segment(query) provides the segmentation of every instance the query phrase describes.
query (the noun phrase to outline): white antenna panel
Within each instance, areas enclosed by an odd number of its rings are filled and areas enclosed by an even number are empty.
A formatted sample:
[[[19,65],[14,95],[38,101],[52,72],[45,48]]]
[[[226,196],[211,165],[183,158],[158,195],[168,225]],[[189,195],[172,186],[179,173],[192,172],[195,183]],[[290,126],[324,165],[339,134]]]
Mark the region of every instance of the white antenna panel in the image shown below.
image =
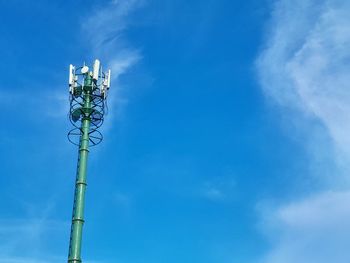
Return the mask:
[[[69,86],[72,86],[74,83],[75,79],[74,75],[75,67],[71,64],[70,63],[69,70]]]
[[[107,81],[107,88],[110,88],[111,74],[111,70],[108,70]]]
[[[100,62],[97,58],[94,63],[93,70],[93,78],[94,80],[98,80],[100,68]]]

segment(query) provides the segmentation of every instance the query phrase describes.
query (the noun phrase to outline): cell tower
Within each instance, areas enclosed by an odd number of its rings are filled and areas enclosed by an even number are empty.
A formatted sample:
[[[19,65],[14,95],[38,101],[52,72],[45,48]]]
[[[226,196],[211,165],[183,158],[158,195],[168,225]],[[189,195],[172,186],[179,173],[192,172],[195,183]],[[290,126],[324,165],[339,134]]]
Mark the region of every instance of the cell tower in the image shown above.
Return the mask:
[[[76,178],[71,230],[69,248],[68,263],[81,263],[81,252],[82,232],[84,221],[84,208],[86,185],[86,176],[89,147],[97,145],[101,142],[103,137],[99,129],[103,122],[105,113],[107,94],[110,87],[111,71],[103,72],[99,60],[96,59],[91,72],[86,65],[77,68],[71,64],[69,68],[69,82],[70,104],[69,118],[74,127],[68,134],[68,140],[79,147],[79,151]]]

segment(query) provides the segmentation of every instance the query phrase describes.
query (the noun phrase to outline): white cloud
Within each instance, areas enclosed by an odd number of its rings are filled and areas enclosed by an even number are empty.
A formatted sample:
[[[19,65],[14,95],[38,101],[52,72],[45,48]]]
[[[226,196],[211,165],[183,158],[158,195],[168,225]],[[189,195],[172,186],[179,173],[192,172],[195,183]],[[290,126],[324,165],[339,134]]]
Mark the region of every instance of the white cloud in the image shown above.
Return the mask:
[[[231,173],[225,176],[217,176],[213,179],[209,181],[205,181],[202,186],[199,193],[201,197],[203,197],[208,200],[212,201],[216,201],[223,202],[230,201],[234,198],[236,191],[237,193],[236,185],[236,181],[233,175]]]
[[[128,209],[130,209],[132,202],[132,198],[130,194],[127,194],[119,191],[115,191],[112,198],[113,199],[113,203],[117,206],[122,207]]]
[[[59,237],[62,232],[68,230],[69,223],[45,219],[45,217],[31,219],[30,218],[22,219],[0,220],[0,263],[34,262],[33,263],[45,262],[34,258],[41,258],[45,257],[49,262],[60,262],[54,255],[48,253],[47,243],[45,242],[54,236]]]
[[[273,22],[274,27],[270,30],[272,34],[268,40],[267,47],[260,56],[257,63],[260,80],[266,93],[281,104],[290,107],[297,107],[307,114],[314,116],[322,121],[340,150],[345,151],[350,155],[350,138],[348,134],[350,130],[350,74],[350,54],[349,50],[350,42],[350,18],[347,14],[350,10],[350,3],[346,1],[325,1],[303,0],[296,1],[284,0],[278,2],[275,7]]]
[[[139,60],[141,56],[139,51],[131,46],[128,42],[123,33],[128,27],[130,23],[130,16],[133,11],[142,5],[143,1],[139,0],[127,0],[125,1],[112,1],[101,8],[96,8],[97,11],[90,16],[87,21],[84,21],[82,25],[83,33],[87,39],[93,50],[94,55],[102,59],[105,66],[109,67],[113,70],[112,79],[117,80],[120,75],[124,73]]]
[[[343,174],[347,174],[350,169],[349,163],[350,157],[350,29],[350,2],[343,0],[280,0],[275,3],[270,23],[268,27],[268,35],[265,48],[261,53],[257,61],[257,67],[259,80],[267,96],[285,108],[296,110],[299,118],[309,123],[309,137],[304,140],[312,142],[317,150],[324,150],[331,145],[335,147],[336,153],[333,157],[337,162]],[[293,262],[304,263],[349,262],[350,258],[346,246],[350,240],[350,230],[348,206],[350,199],[350,192],[338,192],[336,190],[312,195],[308,198],[301,200],[276,208],[269,208],[270,212],[265,213],[265,221],[262,225],[263,231],[270,235],[274,233],[272,240],[272,248],[261,262],[268,263],[286,263]],[[314,128],[312,118],[318,120],[328,132],[330,141],[315,140]],[[333,181],[338,182],[338,186],[342,183],[341,179],[334,174]],[[318,156],[319,151],[312,154]],[[329,189],[335,186],[329,185]],[[343,187],[347,188],[346,183]]]
[[[204,193],[203,194],[204,196],[210,200],[222,200],[224,198],[224,194],[220,189],[212,187],[212,188],[205,189]]]
[[[350,201],[350,192],[330,192],[332,191],[312,196],[301,201],[294,202],[278,208],[264,214],[265,219],[262,225],[264,231],[268,231],[270,237],[274,245],[272,249],[264,258],[261,262],[266,263],[296,263],[327,263],[331,262],[344,263],[350,262],[350,255],[348,252],[348,245],[350,241],[350,210],[347,208]]]
[[[116,116],[120,116],[123,109],[128,101],[126,97],[121,94],[122,86],[119,80],[120,76],[125,73],[141,59],[141,54],[139,50],[131,45],[123,33],[130,26],[132,13],[144,4],[144,0],[129,0],[119,1],[115,0],[96,8],[96,12],[90,15],[88,19],[82,23],[82,32],[88,43],[92,47],[92,52],[95,57],[100,59],[105,69],[108,68],[112,70],[112,78],[111,89],[109,93],[108,103],[109,107],[109,120]],[[103,125],[104,132],[109,129],[112,124],[112,119]]]
[[[0,219],[0,263],[39,263],[50,262],[54,263],[65,262],[68,256],[64,254],[60,255],[55,254],[55,250],[50,246],[52,240],[59,240],[66,245],[68,251],[68,238],[70,222],[59,221],[55,220],[47,219],[46,215],[48,211],[44,211],[44,216],[35,218],[7,219]],[[83,260],[87,263],[101,263],[107,261],[99,261]]]

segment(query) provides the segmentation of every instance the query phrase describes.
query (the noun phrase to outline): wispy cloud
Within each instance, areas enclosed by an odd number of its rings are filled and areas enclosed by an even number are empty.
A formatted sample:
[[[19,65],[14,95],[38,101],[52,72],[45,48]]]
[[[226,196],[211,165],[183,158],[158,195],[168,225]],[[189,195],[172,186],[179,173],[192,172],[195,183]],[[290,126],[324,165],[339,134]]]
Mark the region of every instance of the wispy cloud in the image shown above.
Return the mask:
[[[0,263],[19,262],[45,262],[40,260],[36,260],[35,258],[41,259],[44,258],[51,260],[50,262],[59,262],[59,260],[55,260],[55,256],[49,253],[43,252],[44,251],[49,251],[47,247],[46,241],[51,237],[59,235],[68,228],[68,223],[53,220],[49,220],[45,218],[27,218],[23,219],[10,219],[6,220],[2,219],[0,222]]]
[[[317,1],[313,0],[280,0],[275,3],[269,27],[265,48],[260,55],[257,61],[259,79],[266,94],[284,108],[293,109],[298,113],[298,117],[306,122],[313,123],[311,119],[318,120],[329,134],[329,142],[317,141],[318,144],[333,145],[337,151],[333,157],[338,163],[342,173],[346,174],[349,170],[348,160],[350,160],[350,121],[350,54],[349,50],[350,42],[350,2],[342,0]],[[274,247],[262,262],[270,263],[281,262],[309,262],[348,262],[349,260],[344,249],[346,243],[350,242],[349,233],[348,214],[345,200],[349,200],[349,191],[321,193],[285,206],[273,209],[268,215],[270,221],[282,226],[276,230],[280,238],[274,242]],[[334,174],[334,181],[341,180]],[[310,139],[316,134],[308,134]],[[310,132],[314,130],[310,123]]]
[[[231,173],[226,176],[218,176],[211,180],[205,181],[202,185],[200,189],[200,196],[208,200],[217,202],[221,202],[232,201],[237,191],[236,186],[236,181],[233,175]]]
[[[49,219],[44,214],[43,216],[34,218],[6,219],[0,219],[0,263],[41,263],[48,262],[57,263],[67,261],[66,254],[56,255],[57,249],[52,247],[51,240],[60,240],[65,244],[68,240],[68,235],[70,222],[60,221]],[[87,260],[86,263],[102,263],[107,261],[95,261]]]
[[[350,30],[348,26],[350,22],[350,18],[347,14],[350,9],[350,4],[346,1],[316,1],[312,0],[300,1],[283,0],[278,2],[275,6],[273,22],[274,26],[270,30],[271,35],[267,42],[267,47],[262,53],[257,62],[260,81],[267,94],[284,106],[298,108],[306,114],[311,115],[321,120],[330,133],[331,137],[340,149],[350,153],[350,139],[347,135],[350,128],[350,91],[349,87],[350,79],[349,71],[350,67],[350,54],[348,49],[350,42]]]
[[[274,245],[273,249],[267,253],[261,261],[264,263],[290,263],[295,262],[302,263],[321,262],[319,263],[340,262],[350,262],[350,257],[348,250],[348,244],[350,240],[350,210],[347,208],[350,200],[350,192],[334,192],[331,191],[315,195],[300,201],[296,201],[263,213],[264,219],[261,226],[267,234]]]
[[[141,52],[130,44],[124,34],[130,25],[131,21],[130,17],[133,12],[144,4],[144,0],[130,0],[120,1],[114,0],[101,7],[96,8],[96,12],[89,16],[88,20],[82,23],[82,31],[84,36],[92,49],[93,54],[96,58],[100,58],[105,68],[110,68],[112,72],[112,84],[109,101],[112,110],[112,114],[120,112],[122,106],[127,103],[127,99],[121,95],[121,84],[119,81],[119,76],[125,73],[141,59]]]

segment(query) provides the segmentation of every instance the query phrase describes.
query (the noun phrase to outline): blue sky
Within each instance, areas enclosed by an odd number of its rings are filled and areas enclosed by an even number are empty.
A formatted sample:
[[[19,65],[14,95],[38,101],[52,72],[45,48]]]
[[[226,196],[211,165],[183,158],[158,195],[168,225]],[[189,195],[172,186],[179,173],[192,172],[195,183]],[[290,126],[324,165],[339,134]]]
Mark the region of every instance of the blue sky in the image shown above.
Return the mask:
[[[263,0],[233,1],[225,0],[185,1],[181,0],[47,1],[0,1],[0,43],[2,80],[0,86],[2,127],[0,131],[0,156],[2,163],[0,182],[0,263],[21,263],[64,262],[67,257],[77,155],[77,148],[69,143],[66,136],[71,126],[68,119],[68,64],[78,65],[99,58],[104,66],[112,69],[113,77],[109,100],[109,113],[101,130],[105,141],[91,150],[89,162],[87,199],[83,246],[83,263],[162,263],[167,262],[244,263],[348,263],[350,259],[347,246],[350,240],[350,187],[348,178],[350,151],[350,93],[349,88],[350,4],[343,0]]]

